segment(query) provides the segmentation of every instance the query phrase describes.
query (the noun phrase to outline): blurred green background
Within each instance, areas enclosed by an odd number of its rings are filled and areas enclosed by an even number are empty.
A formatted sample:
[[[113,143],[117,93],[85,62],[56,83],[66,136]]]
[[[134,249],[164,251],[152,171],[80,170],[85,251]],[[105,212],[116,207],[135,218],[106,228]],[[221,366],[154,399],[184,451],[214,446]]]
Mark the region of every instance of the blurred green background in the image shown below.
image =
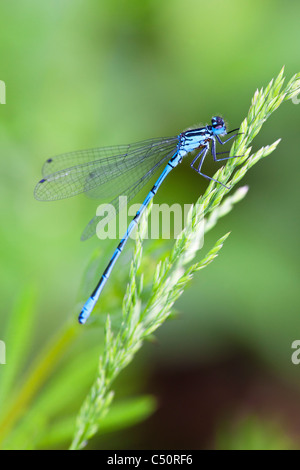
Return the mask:
[[[21,378],[42,347],[68,319],[76,322],[79,301],[85,300],[78,293],[86,267],[94,250],[103,244],[103,268],[116,242],[94,239],[80,243],[81,232],[94,213],[97,203],[82,196],[58,202],[42,203],[33,199],[33,189],[40,176],[41,167],[46,158],[71,150],[132,142],[153,137],[175,135],[191,125],[208,123],[213,115],[220,114],[227,120],[229,128],[238,127],[246,115],[255,89],[266,85],[284,65],[287,79],[300,70],[298,48],[300,4],[295,1],[236,1],[168,0],[162,1],[56,0],[49,2],[19,0],[0,4],[0,79],[6,83],[6,105],[0,105],[1,173],[0,280],[1,292],[0,339],[5,340],[8,319],[24,292],[34,292],[36,314],[30,340],[30,354],[19,373]],[[152,417],[123,434],[113,433],[95,443],[95,447],[143,448],[268,447],[284,447],[287,440],[298,448],[300,440],[300,367],[291,363],[292,341],[300,339],[298,238],[299,234],[299,107],[289,100],[270,118],[254,142],[255,149],[283,138],[276,152],[252,169],[242,183],[251,186],[248,195],[206,238],[205,251],[228,230],[232,232],[216,262],[198,275],[176,305],[179,316],[165,324],[157,334],[158,343],[145,346],[138,359],[122,375],[122,391],[154,394],[158,400],[157,410]],[[157,195],[156,203],[193,203],[208,185],[186,163],[170,176]],[[80,346],[69,351],[69,361],[102,341],[101,331],[80,330]],[[0,378],[13,355],[7,342],[7,364],[0,366]],[[79,410],[84,392],[74,399],[74,411]],[[98,351],[94,355],[94,366],[89,368],[90,380],[94,377]],[[216,165],[207,160],[206,171],[212,175]],[[274,428],[270,422],[279,426],[278,436],[273,436]]]

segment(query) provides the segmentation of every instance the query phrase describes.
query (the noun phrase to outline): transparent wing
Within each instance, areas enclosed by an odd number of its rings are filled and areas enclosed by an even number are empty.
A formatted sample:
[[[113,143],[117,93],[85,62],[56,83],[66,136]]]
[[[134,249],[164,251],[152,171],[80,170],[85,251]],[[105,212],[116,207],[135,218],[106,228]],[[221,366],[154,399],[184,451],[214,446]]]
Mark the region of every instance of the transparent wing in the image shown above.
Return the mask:
[[[109,147],[97,148],[75,151],[59,155],[48,159],[44,164],[42,169],[42,173],[45,178],[50,175],[59,171],[63,170],[67,168],[73,167],[94,161],[100,160],[104,160],[113,157],[118,158],[126,155],[132,145],[124,145]]]
[[[116,193],[121,194],[136,184],[169,153],[176,150],[178,137],[148,140],[123,146],[99,148],[68,153],[47,160],[43,168],[44,178],[37,184],[34,194],[37,200],[56,200],[70,197],[83,192],[94,198],[112,198]]]
[[[85,240],[89,238],[95,234],[97,228],[100,230],[120,211],[124,208],[125,204],[128,204],[133,198],[145,185],[151,178],[158,169],[169,160],[174,153],[174,146],[173,149],[164,156],[160,161],[138,180],[131,186],[122,190],[118,189],[118,195],[114,197],[111,201],[107,206],[113,206],[116,211],[108,211],[108,215],[103,219],[99,216],[93,217],[82,233],[81,240]],[[121,201],[119,198],[122,194],[127,196],[126,201],[122,199]]]

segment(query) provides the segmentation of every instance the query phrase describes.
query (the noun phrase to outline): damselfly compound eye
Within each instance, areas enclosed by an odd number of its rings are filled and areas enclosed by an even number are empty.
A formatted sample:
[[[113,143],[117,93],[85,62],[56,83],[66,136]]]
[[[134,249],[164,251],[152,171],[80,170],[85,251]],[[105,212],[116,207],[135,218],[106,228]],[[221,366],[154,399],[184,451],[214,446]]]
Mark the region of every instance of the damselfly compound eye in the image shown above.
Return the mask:
[[[223,118],[217,116],[212,118],[212,127],[216,129],[219,129],[224,127],[225,129],[225,123],[223,119]]]

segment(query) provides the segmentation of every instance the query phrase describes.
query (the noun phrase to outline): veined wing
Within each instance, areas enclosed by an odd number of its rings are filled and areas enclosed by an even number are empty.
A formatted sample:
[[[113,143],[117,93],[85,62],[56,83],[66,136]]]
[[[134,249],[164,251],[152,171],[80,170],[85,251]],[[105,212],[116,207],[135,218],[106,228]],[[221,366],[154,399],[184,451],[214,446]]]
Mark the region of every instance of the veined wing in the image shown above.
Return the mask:
[[[44,164],[42,169],[42,173],[45,178],[48,176],[65,169],[68,168],[98,160],[104,160],[113,157],[120,157],[127,155],[131,145],[127,144],[128,145],[123,145],[108,147],[87,149],[65,153],[48,159]]]
[[[90,197],[101,198],[107,198],[119,193],[132,186],[157,164],[162,159],[173,150],[175,152],[178,140],[177,136],[169,138],[161,138],[148,140],[123,146],[99,148],[68,153],[47,160],[43,168],[44,178],[37,184],[34,194],[37,200],[56,200],[70,197],[83,192],[87,193]]]
[[[99,230],[104,227],[119,211],[123,209],[124,205],[129,203],[133,198],[145,185],[151,178],[154,174],[163,164],[167,163],[169,159],[173,156],[176,150],[173,148],[169,153],[165,154],[165,156],[160,160],[145,174],[141,178],[136,180],[131,186],[126,188],[123,190],[118,189],[118,195],[106,206],[113,206],[115,210],[114,214],[112,211],[108,212],[108,216],[101,220],[100,216],[94,216],[84,230],[81,237],[81,240],[85,240],[96,234],[97,225]],[[127,195],[126,202],[120,202],[119,197],[122,195]]]

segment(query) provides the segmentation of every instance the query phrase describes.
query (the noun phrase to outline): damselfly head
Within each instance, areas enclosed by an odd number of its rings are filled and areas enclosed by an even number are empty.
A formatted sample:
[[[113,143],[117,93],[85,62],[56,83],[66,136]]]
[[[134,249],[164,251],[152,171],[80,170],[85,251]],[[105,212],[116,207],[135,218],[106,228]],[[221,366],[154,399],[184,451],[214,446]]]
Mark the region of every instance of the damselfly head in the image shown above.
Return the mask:
[[[225,122],[224,122],[223,118],[216,116],[212,118],[212,130],[214,134],[219,135],[224,135],[227,133],[226,128]]]

